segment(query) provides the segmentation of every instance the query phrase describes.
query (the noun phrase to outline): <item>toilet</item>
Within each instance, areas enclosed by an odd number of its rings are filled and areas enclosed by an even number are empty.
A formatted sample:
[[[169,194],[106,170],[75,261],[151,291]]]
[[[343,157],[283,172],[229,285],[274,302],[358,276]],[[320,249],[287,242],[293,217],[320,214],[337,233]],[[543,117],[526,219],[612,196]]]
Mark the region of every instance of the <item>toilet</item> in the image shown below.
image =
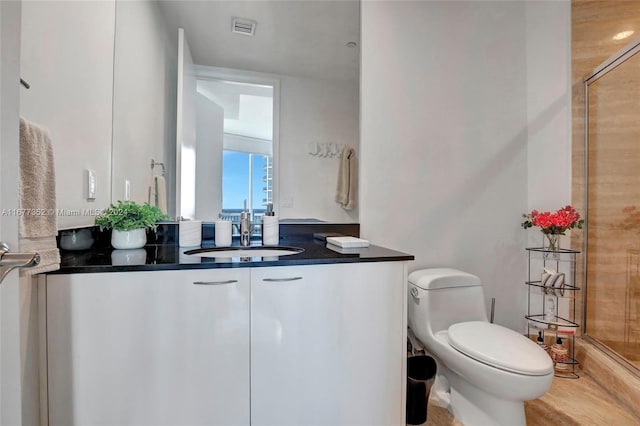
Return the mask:
[[[458,270],[446,268],[434,268],[415,271],[409,275],[408,320],[410,330],[425,347],[427,352],[436,359],[438,371],[432,394],[440,395],[440,402],[448,402],[448,410],[466,426],[481,425],[525,425],[524,401],[540,397],[550,388],[554,375],[553,364],[547,353],[531,340],[513,330],[488,322],[482,284],[478,277]]]

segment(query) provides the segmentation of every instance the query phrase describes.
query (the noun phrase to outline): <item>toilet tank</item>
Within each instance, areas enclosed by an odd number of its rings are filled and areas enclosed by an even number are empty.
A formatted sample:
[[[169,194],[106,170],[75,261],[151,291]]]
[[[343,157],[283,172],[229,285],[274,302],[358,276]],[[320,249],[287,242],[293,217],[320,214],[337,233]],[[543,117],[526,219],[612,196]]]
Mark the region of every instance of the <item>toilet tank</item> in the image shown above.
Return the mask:
[[[415,271],[408,276],[409,293],[408,302],[409,326],[419,339],[425,341],[420,337],[426,333],[432,335],[441,330],[447,330],[451,324],[469,321],[488,321],[482,284],[478,277],[468,273],[448,268],[434,268]]]

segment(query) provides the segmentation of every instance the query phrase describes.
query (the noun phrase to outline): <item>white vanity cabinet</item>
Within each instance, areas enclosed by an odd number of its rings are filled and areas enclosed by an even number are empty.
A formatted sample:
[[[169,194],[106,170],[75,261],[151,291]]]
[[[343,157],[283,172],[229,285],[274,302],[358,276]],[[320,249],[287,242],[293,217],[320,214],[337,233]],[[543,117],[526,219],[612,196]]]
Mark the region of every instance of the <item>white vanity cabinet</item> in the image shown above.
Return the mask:
[[[298,425],[404,425],[404,387],[406,348],[406,261],[266,267],[48,275],[46,282],[46,318],[49,426],[91,425]]]
[[[98,425],[249,425],[249,269],[226,269],[48,275],[46,285],[48,400],[49,422],[50,426]]]
[[[405,262],[382,262],[324,265],[256,268],[251,271],[251,425],[296,425],[404,425],[404,360],[406,356],[405,312]]]

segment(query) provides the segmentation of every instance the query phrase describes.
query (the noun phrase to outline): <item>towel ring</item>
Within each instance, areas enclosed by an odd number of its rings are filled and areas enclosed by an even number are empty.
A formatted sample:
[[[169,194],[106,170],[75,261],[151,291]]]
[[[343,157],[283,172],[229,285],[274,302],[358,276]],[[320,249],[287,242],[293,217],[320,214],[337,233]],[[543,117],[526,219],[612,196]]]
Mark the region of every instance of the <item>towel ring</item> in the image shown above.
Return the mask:
[[[160,162],[157,162],[153,159],[151,159],[151,165],[152,175],[155,166],[159,166],[163,169],[162,170],[161,174],[164,178],[165,174],[165,167],[164,163]]]

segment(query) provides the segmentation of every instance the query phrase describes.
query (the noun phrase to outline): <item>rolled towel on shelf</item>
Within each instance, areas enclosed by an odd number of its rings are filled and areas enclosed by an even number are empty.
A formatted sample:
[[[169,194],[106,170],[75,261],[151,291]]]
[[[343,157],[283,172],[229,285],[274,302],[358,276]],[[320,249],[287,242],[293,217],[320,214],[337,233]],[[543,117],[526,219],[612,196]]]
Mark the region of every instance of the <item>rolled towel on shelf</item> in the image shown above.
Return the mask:
[[[21,275],[30,275],[57,270],[60,266],[60,255],[57,246],[56,237],[58,233],[56,211],[55,171],[52,145],[48,132],[39,126],[20,118],[20,170],[19,191],[20,207],[24,213],[19,217],[19,240],[20,250],[24,252],[38,252],[40,256],[40,262],[38,266],[21,270]]]
[[[564,296],[565,278],[565,274],[557,272],[555,270],[544,268],[544,271],[541,275],[541,285],[545,288],[545,293],[554,295],[559,296]]]

